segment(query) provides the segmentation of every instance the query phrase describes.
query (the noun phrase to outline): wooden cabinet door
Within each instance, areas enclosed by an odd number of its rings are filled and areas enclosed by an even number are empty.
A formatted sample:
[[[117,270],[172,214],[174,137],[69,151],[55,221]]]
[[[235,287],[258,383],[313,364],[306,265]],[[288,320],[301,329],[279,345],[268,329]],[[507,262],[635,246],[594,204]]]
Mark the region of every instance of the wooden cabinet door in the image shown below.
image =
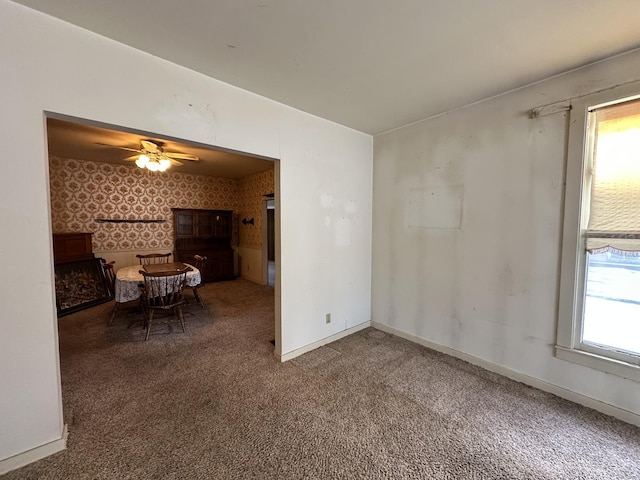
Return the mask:
[[[233,250],[224,250],[213,253],[211,259],[212,261],[208,262],[208,267],[211,268],[209,273],[214,280],[226,280],[233,279],[234,275],[234,263]]]
[[[215,236],[221,238],[231,238],[232,226],[231,211],[217,211],[215,214]]]
[[[196,232],[196,217],[194,213],[188,212],[175,212],[174,220],[175,222],[174,228],[175,228],[176,237],[188,237],[195,236]]]
[[[215,230],[215,226],[214,217],[213,213],[209,212],[197,212],[197,237],[207,237],[214,236]]]
[[[205,255],[208,259],[203,268],[202,275],[203,281],[229,280],[234,278],[234,253],[230,243],[232,232],[232,210],[178,209],[173,209],[174,219],[174,253],[176,260],[188,263],[194,263],[193,254]]]

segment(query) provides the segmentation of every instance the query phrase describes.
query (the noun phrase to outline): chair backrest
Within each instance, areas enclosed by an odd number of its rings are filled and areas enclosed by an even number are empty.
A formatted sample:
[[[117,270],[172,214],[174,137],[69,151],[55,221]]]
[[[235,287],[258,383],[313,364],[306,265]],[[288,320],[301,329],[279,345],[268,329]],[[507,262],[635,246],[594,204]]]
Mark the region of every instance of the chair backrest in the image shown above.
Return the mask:
[[[172,254],[171,252],[165,254],[157,253],[147,254],[143,255],[139,254],[136,255],[141,265],[156,264],[169,263],[169,259]]]
[[[186,284],[186,278],[187,272],[192,271],[192,267],[185,267],[184,269],[176,272],[164,272],[150,273],[143,270],[138,271],[143,275],[144,283],[144,287],[143,298],[148,308],[158,308],[167,309],[183,303],[184,301],[183,291]]]
[[[198,254],[194,255],[194,265],[197,269],[201,271],[204,266],[205,262],[207,261],[207,257],[206,256],[196,255]]]
[[[107,263],[105,259],[101,259],[103,269],[107,283],[111,296],[115,296],[115,273],[114,268],[115,260]]]

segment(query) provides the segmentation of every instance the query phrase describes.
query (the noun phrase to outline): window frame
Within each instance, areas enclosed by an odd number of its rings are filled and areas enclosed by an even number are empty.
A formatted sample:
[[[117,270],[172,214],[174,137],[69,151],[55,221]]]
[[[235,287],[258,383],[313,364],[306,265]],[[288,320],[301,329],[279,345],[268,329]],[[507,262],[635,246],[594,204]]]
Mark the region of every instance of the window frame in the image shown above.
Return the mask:
[[[566,157],[564,211],[560,272],[560,280],[557,335],[555,352],[558,358],[576,363],[640,382],[640,368],[637,357],[623,354],[612,349],[581,343],[583,315],[586,291],[585,287],[586,267],[585,237],[582,228],[589,213],[590,175],[585,175],[585,169],[591,165],[593,148],[587,143],[593,140],[594,135],[589,135],[589,128],[594,126],[587,124],[589,111],[596,107],[601,107],[640,97],[640,81],[583,96],[572,100],[569,115],[567,153]]]

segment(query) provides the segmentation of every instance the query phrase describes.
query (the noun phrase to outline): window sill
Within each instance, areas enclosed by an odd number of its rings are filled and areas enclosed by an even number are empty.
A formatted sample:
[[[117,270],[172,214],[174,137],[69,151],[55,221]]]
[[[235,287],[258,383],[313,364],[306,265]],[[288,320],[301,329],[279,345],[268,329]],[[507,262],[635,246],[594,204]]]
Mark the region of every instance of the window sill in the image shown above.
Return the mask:
[[[588,352],[556,345],[556,357],[561,359],[602,371],[635,381],[640,382],[640,366]]]

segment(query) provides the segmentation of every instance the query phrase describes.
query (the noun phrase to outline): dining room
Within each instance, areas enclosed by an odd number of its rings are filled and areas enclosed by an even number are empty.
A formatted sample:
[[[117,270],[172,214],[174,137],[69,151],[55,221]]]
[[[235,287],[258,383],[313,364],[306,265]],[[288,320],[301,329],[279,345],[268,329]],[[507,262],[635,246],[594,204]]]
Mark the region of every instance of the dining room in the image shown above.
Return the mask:
[[[105,318],[105,325],[112,324],[119,307],[135,305],[139,298],[138,284],[142,281],[140,255],[167,255],[163,263],[184,262],[197,270],[199,284],[212,281],[231,281],[242,278],[261,285],[267,284],[266,242],[263,248],[264,231],[268,226],[263,214],[264,203],[274,195],[274,160],[213,149],[161,137],[149,133],[117,130],[93,123],[48,117],[47,122],[51,224],[54,238],[80,232],[89,236],[89,256],[103,260],[118,278],[136,277],[131,289],[124,280],[120,282],[121,289],[111,287],[108,297],[116,300],[110,318]],[[140,167],[137,161],[152,140],[163,153],[175,154],[171,167],[162,172]],[[183,212],[201,212],[193,229],[200,231],[200,236],[187,237],[176,220]],[[208,231],[205,224],[210,216],[203,213],[224,213],[225,227],[223,232]],[[210,254],[205,269],[202,273],[195,266],[194,254]],[[83,308],[91,308],[101,302],[84,300],[81,304],[62,313],[72,313]],[[186,253],[179,251],[180,242],[191,242],[192,250]],[[56,275],[70,264],[56,261]],[[222,245],[226,265],[220,267],[223,257],[216,254]]]

